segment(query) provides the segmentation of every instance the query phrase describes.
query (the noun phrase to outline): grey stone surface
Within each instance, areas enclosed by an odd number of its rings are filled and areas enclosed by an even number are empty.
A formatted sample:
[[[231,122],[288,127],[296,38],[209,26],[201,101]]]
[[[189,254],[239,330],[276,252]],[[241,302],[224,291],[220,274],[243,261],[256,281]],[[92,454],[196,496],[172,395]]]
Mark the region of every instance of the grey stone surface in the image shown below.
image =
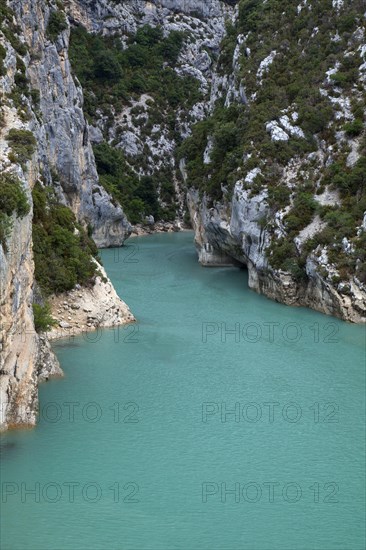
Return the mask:
[[[68,57],[69,29],[65,30],[54,44],[49,41],[45,33],[49,15],[49,6],[45,0],[25,0],[21,2],[12,2],[24,37],[32,53],[33,58],[28,67],[28,75],[33,87],[40,91],[40,107],[43,123],[33,128],[39,143],[39,155],[45,166],[45,174],[52,181],[52,174],[56,173],[60,184],[58,189],[60,197],[74,212],[80,222],[92,228],[93,238],[99,247],[120,246],[130,234],[131,227],[121,207],[115,203],[99,182],[89,135],[89,128],[83,113],[83,94],[79,84],[73,78]]]

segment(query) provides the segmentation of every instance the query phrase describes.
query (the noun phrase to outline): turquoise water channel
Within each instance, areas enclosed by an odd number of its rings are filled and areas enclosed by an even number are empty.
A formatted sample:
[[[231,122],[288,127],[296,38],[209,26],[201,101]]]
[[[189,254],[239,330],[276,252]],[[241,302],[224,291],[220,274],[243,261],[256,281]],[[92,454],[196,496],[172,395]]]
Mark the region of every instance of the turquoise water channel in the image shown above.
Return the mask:
[[[247,289],[247,271],[235,268],[206,269],[198,265],[191,232],[130,239],[126,248],[102,251],[103,263],[120,296],[127,302],[138,320],[137,325],[93,333],[57,342],[54,347],[66,376],[40,386],[40,422],[34,430],[11,431],[1,437],[1,550],[73,550],[80,549],[185,550],[362,550],[365,546],[365,329],[303,308],[291,308],[276,303]]]

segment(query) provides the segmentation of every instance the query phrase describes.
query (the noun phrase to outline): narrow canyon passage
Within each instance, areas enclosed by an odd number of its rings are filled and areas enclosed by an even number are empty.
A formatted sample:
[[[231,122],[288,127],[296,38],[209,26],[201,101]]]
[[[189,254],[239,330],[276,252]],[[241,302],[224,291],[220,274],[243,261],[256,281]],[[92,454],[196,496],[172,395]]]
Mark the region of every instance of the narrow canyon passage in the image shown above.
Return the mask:
[[[365,416],[364,327],[352,325],[304,308],[289,308],[248,290],[245,269],[227,267],[206,269],[198,265],[191,232],[129,239],[126,248],[102,250],[102,261],[111,280],[138,320],[137,324],[57,342],[54,347],[66,376],[63,380],[52,381],[40,387],[40,422],[34,430],[12,431],[1,435],[3,528],[0,546],[5,549],[141,549],[162,550],[174,548],[207,549],[290,550],[308,548],[361,548],[364,540],[364,443]]]

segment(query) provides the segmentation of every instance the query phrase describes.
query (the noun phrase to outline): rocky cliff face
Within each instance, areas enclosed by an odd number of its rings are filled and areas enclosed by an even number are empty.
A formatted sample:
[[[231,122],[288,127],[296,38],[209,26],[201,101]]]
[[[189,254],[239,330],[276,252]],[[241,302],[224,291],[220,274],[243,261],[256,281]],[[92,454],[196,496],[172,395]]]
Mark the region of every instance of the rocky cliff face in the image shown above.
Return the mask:
[[[0,408],[0,430],[11,426],[34,425],[37,417],[38,403],[38,382],[56,376],[62,376],[62,372],[46,338],[37,334],[35,330],[32,308],[33,299],[34,267],[32,249],[32,210],[22,219],[13,214],[11,231],[5,243],[0,243]],[[4,116],[0,136],[0,168],[3,173],[15,173],[22,185],[28,201],[32,204],[31,191],[35,181],[39,175],[38,164],[35,158],[28,162],[28,170],[8,161],[9,148],[4,135],[10,127],[23,128],[27,126],[19,119],[16,109],[6,106],[3,112]],[[5,85],[11,89],[13,83],[11,76],[15,72],[16,62],[15,52],[8,43],[7,70]]]
[[[120,206],[115,204],[103,187],[99,185],[93,154],[89,138],[89,129],[83,114],[83,97],[82,90],[73,79],[68,57],[69,27],[60,33],[54,42],[47,38],[46,30],[51,11],[48,2],[29,0],[24,2],[14,2],[13,7],[30,55],[27,73],[31,86],[40,91],[39,116],[42,120],[39,129],[36,133],[43,173],[47,183],[52,183],[57,190],[60,199],[71,208],[82,223],[91,227],[94,240],[99,247],[120,246],[130,234],[130,226]]]
[[[322,258],[312,253],[306,260],[306,279],[299,281],[284,270],[272,270],[265,253],[271,242],[271,236],[262,223],[263,218],[270,213],[266,192],[250,197],[250,193],[240,183],[236,185],[232,202],[216,203],[214,207],[207,207],[207,197],[200,198],[196,190],[189,190],[188,195],[188,203],[195,232],[195,242],[200,263],[204,266],[211,267],[226,265],[242,265],[248,269],[248,284],[251,289],[276,301],[292,306],[303,306],[356,323],[366,322],[365,315],[366,295],[364,286],[357,281],[350,281],[350,292],[346,294],[319,272]],[[314,224],[314,230],[319,229],[320,225]]]
[[[188,186],[188,204],[195,231],[195,239],[201,265],[212,266],[238,262],[248,268],[250,288],[282,303],[306,306],[351,322],[366,322],[365,221],[366,217],[365,160],[365,32],[361,3],[309,2],[292,7],[286,15],[273,4],[242,2],[222,47],[221,55],[211,89],[212,117],[196,128],[181,153],[182,174]]]
[[[50,15],[50,4],[42,0],[1,3],[0,56],[1,113],[0,144],[0,169],[2,177],[9,175],[15,178],[29,206],[28,215],[5,214],[6,204],[3,198],[3,178],[0,184],[1,205],[0,234],[0,304],[1,316],[0,339],[0,429],[36,424],[38,405],[38,383],[54,376],[62,376],[62,371],[45,335],[38,334],[35,330],[32,307],[35,287],[32,242],[32,190],[36,182],[54,188],[59,201],[72,209],[81,225],[88,229],[98,246],[119,246],[129,236],[131,227],[122,210],[99,183],[89,136],[89,130],[82,111],[83,93],[72,77],[68,57],[69,30],[67,25],[55,42],[48,39],[46,30]],[[102,326],[109,326],[134,320],[128,309],[118,297],[109,281],[97,277],[94,290],[89,291],[93,297],[93,304],[100,314],[106,313]],[[9,136],[12,131],[16,133],[12,145]],[[75,333],[81,332],[82,327],[75,327]]]
[[[190,134],[190,127],[208,115],[210,107],[210,91],[215,73],[215,58],[219,54],[220,43],[225,34],[226,19],[230,20],[234,15],[234,4],[215,0],[206,2],[129,0],[123,3],[111,1],[95,2],[83,1],[71,1],[67,8],[68,15],[74,27],[75,69],[85,84],[85,94],[88,99],[88,118],[92,122],[91,133],[93,144],[100,148],[104,143],[122,153],[116,158],[125,163],[125,170],[131,179],[146,176],[152,178],[152,183],[148,183],[159,204],[159,209],[152,199],[148,201],[137,188],[134,192],[132,199],[143,199],[145,203],[142,214],[142,222],[152,216],[158,221],[182,223],[185,209],[185,193],[182,187],[176,156],[176,149],[179,142]],[[105,40],[94,44],[104,47],[104,59],[115,57],[115,75],[120,69],[122,74],[118,86],[114,75],[86,74],[78,62],[78,52],[82,51],[79,43],[80,37],[77,32],[81,27],[94,35],[99,34]],[[137,37],[137,44],[132,40],[140,30],[153,27],[161,32],[160,40],[154,35]],[[176,59],[174,52],[179,40],[182,36],[179,54]],[[123,60],[116,52],[121,48],[126,54]],[[84,66],[91,60],[92,52],[85,59]],[[109,98],[108,104],[101,99],[107,94]],[[101,168],[104,174],[105,167],[101,161]],[[160,50],[155,44],[160,41]],[[112,37],[119,39],[111,43]],[[144,63],[151,65],[144,69]],[[171,42],[163,42],[171,37]],[[129,197],[127,203],[133,202]]]
[[[82,287],[78,285],[70,292],[58,294],[51,297],[50,302],[55,320],[57,321],[57,325],[47,332],[47,338],[51,340],[68,337],[91,331],[109,327],[114,327],[135,321],[133,316],[128,307],[118,296],[103,267],[98,264],[99,276],[97,276],[93,286],[89,287]]]

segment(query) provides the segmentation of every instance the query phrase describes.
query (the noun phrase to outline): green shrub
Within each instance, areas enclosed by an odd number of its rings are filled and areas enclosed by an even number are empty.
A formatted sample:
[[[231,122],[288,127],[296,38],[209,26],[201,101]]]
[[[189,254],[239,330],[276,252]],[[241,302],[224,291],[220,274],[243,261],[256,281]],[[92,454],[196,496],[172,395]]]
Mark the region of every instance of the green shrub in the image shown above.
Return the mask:
[[[331,165],[325,177],[326,181],[329,181],[333,187],[339,189],[344,197],[358,194],[364,197],[366,186],[366,156],[362,156],[351,169],[344,164],[336,163]]]
[[[324,218],[328,224],[330,228],[332,228],[335,233],[340,230],[343,236],[348,237],[352,237],[355,232],[355,226],[353,217],[351,213],[342,210],[338,208],[327,213]]]
[[[261,18],[261,0],[242,0],[239,5],[239,22],[240,30],[244,33],[250,31],[255,32],[260,24]]]
[[[355,12],[350,12],[352,13],[343,14],[339,16],[337,23],[337,27],[339,31],[339,32],[343,33],[347,32],[351,32],[356,22]]]
[[[11,217],[14,211],[19,217],[23,217],[29,213],[30,209],[26,196],[19,179],[12,174],[3,172],[0,176],[0,211]]]
[[[365,101],[359,100],[355,99],[357,98],[353,98],[352,97],[351,102],[352,113],[355,118],[363,120],[364,114]]]
[[[364,127],[363,122],[361,119],[355,119],[354,121],[346,123],[343,128],[347,135],[347,136],[351,137],[355,137],[361,134],[363,130]]]
[[[311,222],[315,212],[317,203],[314,199],[312,194],[304,192],[299,192],[295,198],[293,207],[289,214],[284,218],[286,225],[287,230],[291,233],[296,234],[304,228]]]
[[[305,268],[306,260],[305,256],[300,256],[292,239],[282,238],[277,240],[273,240],[266,252],[267,257],[270,264],[273,268],[285,271],[291,274],[293,278],[297,281],[305,280],[307,276]]]
[[[6,50],[4,46],[0,44],[0,76],[4,76],[6,73],[5,64],[4,66],[4,61],[6,57]]]
[[[6,241],[10,235],[12,227],[12,221],[11,217],[14,213],[21,218],[27,215],[31,210],[21,183],[19,179],[13,174],[3,172],[0,176],[0,242],[6,250]]]
[[[226,26],[226,35],[221,44],[220,51],[220,56],[218,62],[218,69],[223,73],[230,71],[232,66],[233,56],[237,41],[236,33],[236,29],[232,23],[228,23]]]
[[[38,89],[34,89],[34,88],[30,90],[30,95],[33,102],[36,108],[39,107],[40,99],[40,93]]]
[[[11,20],[12,16],[13,16],[13,12],[8,6],[6,0],[0,0],[0,21],[3,22]]]
[[[52,11],[50,15],[47,27],[46,34],[50,40],[55,41],[61,32],[67,29],[68,27],[65,15],[63,11]]]
[[[28,81],[26,75],[22,73],[16,73],[14,79],[16,86],[19,88],[21,92],[26,93],[27,93],[28,89]]]
[[[19,33],[21,29],[17,28],[14,28],[14,24],[6,27],[2,27],[2,31],[7,40],[8,40],[14,49],[16,50],[19,55],[23,56],[27,54],[27,48],[24,43],[20,41],[19,37],[17,36],[16,32]]]
[[[34,322],[35,328],[37,332],[45,332],[49,330],[57,324],[55,320],[52,316],[51,308],[48,302],[43,306],[35,303],[32,307],[33,307]]]
[[[212,153],[212,156],[215,160],[219,161],[224,158],[228,151],[232,151],[238,143],[238,134],[236,124],[233,122],[228,122],[228,123],[220,125],[217,129],[214,134],[214,149]]]
[[[145,46],[149,48],[153,47],[158,44],[163,40],[163,33],[161,27],[152,27],[145,25],[137,30],[135,37],[132,37],[130,42],[133,43],[135,42],[140,45]]]
[[[316,134],[321,132],[325,130],[328,124],[333,118],[333,110],[330,104],[325,102],[321,102],[311,108],[305,107],[300,110],[299,124],[305,131],[311,134]]]
[[[281,185],[269,188],[268,199],[271,206],[277,209],[281,209],[285,207],[289,202],[289,198],[291,193],[289,189],[286,185]]]
[[[350,56],[343,56],[342,63],[339,69],[336,73],[331,75],[330,77],[334,84],[343,88],[348,89],[352,87],[353,83],[357,81],[359,76],[358,67],[360,63],[360,58],[358,54]]]
[[[129,201],[128,206],[128,217],[129,221],[133,224],[136,224],[141,222],[145,213],[146,207],[145,203],[139,198],[134,198]]]
[[[36,140],[32,132],[25,130],[11,129],[7,135],[6,138],[10,145],[12,149],[13,153],[15,157],[15,161],[23,165],[30,159],[33,154],[35,150],[36,144]]]
[[[5,213],[0,211],[0,243],[3,247],[5,251],[6,252],[7,252],[7,248],[6,243],[7,239],[10,237],[12,228],[13,226],[11,217],[10,217],[6,214]]]
[[[282,238],[272,243],[268,251],[268,257],[271,265],[276,269],[282,269],[285,261],[290,258],[294,256],[295,248],[293,243],[287,240]]]
[[[330,76],[330,77],[334,84],[341,87],[346,84],[348,79],[348,75],[345,73],[340,72],[338,71]]]
[[[82,285],[91,284],[97,273],[97,267],[92,257],[97,257],[98,253],[95,245],[86,232],[76,221],[74,214],[65,206],[58,204],[53,190],[44,188],[38,183],[34,186],[33,193],[34,212],[33,221],[33,245],[35,264],[35,277],[45,295],[55,293],[55,294],[70,290],[78,283]]]
[[[171,31],[169,35],[163,40],[161,42],[159,50],[165,61],[169,63],[173,66],[177,63],[179,55],[183,46],[184,38],[181,32],[177,31]]]
[[[113,52],[107,50],[103,50],[95,53],[95,67],[94,69],[96,77],[103,80],[117,80],[121,77],[122,73],[121,67]]]
[[[305,260],[298,256],[293,258],[289,258],[284,261],[282,267],[283,270],[289,272],[292,276],[297,282],[303,281],[307,279],[307,276],[305,266]]]

